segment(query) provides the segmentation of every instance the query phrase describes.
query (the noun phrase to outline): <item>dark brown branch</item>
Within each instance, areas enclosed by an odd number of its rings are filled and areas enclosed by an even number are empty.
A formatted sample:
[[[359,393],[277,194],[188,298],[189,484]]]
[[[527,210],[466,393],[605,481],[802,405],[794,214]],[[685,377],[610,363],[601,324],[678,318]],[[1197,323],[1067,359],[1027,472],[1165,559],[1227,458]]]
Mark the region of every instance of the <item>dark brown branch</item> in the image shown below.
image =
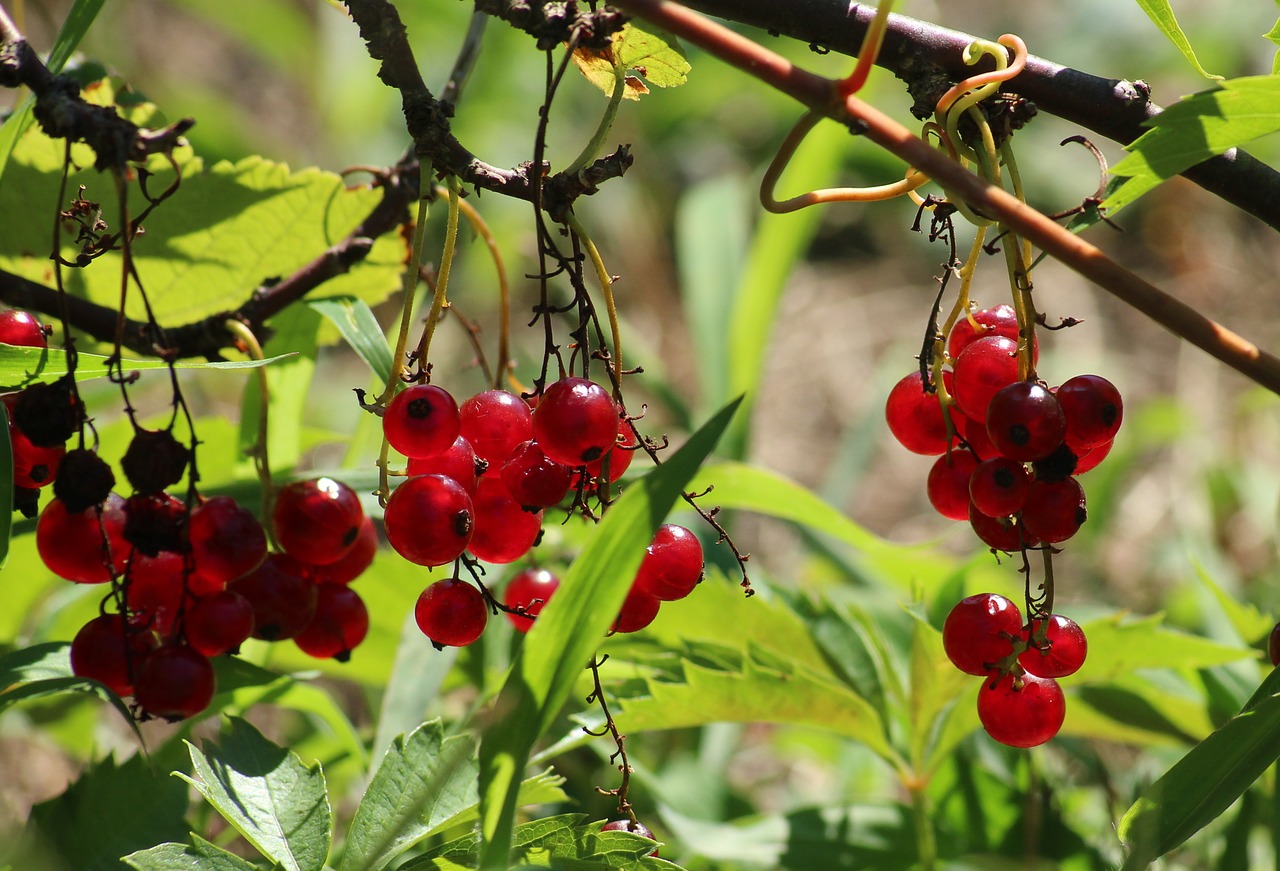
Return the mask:
[[[476,10],[502,19],[536,38],[538,50],[548,50],[570,41],[571,36],[576,36],[576,44],[585,48],[604,49],[609,45],[611,35],[621,29],[627,19],[621,12],[608,7],[598,10],[583,9],[578,1],[547,3],[530,0],[475,0]]]
[[[1151,101],[1144,83],[1102,78],[1032,55],[1023,73],[1004,87],[1033,101],[1038,109],[1077,124],[1121,144],[1129,144],[1147,129],[1143,124],[1163,111]],[[856,55],[875,10],[870,6],[834,0],[687,0],[688,7],[846,54]],[[961,60],[964,47],[975,37],[896,14],[891,16],[878,63],[920,91],[931,115],[933,103],[927,103],[931,78],[951,84],[984,67],[966,67]],[[1190,168],[1183,175],[1233,205],[1280,231],[1280,173],[1237,148]]]

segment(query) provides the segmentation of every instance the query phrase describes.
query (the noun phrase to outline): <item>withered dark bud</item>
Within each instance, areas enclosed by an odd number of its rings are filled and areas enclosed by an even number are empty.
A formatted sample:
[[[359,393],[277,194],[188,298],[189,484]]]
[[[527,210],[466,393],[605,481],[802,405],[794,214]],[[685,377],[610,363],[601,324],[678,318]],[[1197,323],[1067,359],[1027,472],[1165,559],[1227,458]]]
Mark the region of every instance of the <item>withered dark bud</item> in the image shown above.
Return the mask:
[[[94,452],[87,449],[78,448],[67,452],[60,463],[53,487],[54,494],[65,506],[68,513],[78,513],[105,501],[115,484],[115,477],[110,465]]]
[[[18,396],[12,411],[13,423],[33,445],[40,447],[56,447],[62,445],[77,432],[85,418],[83,406],[73,388],[73,383],[67,375],[54,382],[34,384],[24,389]]]
[[[154,431],[138,429],[121,461],[122,468],[135,491],[142,494],[158,494],[182,480],[191,452],[167,430]]]

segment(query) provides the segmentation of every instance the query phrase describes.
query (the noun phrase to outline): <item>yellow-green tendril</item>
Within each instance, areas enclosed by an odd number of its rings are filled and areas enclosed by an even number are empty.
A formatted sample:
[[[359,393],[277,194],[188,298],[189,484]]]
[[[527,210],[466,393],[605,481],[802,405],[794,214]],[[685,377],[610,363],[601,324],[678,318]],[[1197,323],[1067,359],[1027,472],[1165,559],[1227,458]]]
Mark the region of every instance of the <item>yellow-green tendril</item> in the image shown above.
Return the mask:
[[[589,258],[594,266],[604,296],[613,345],[611,363],[615,386],[615,397],[620,391],[620,385],[623,372],[622,359],[621,333],[615,300],[612,290],[612,277],[608,271],[598,250],[584,227],[575,214],[569,213],[568,222],[572,230],[582,241]]]
[[[615,57],[613,65],[614,87],[605,111],[592,137],[579,155],[565,170],[565,175],[572,175],[580,172],[593,161],[601,149],[615,121],[625,90],[625,69]]]
[[[450,177],[448,181],[449,204],[444,244],[436,280],[433,300],[418,349],[417,360],[420,368],[425,372],[428,366],[430,345],[436,327],[444,309],[447,305],[447,290],[455,252],[459,221],[461,193],[460,184],[456,177]]]

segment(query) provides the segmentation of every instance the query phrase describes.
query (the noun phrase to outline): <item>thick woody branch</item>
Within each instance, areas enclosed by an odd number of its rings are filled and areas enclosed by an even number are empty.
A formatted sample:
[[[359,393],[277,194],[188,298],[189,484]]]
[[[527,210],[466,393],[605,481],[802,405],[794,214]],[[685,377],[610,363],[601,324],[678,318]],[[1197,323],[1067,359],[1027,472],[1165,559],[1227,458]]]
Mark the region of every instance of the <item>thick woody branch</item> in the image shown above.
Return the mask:
[[[609,45],[611,35],[621,29],[627,18],[615,9],[607,7],[597,10],[585,9],[578,0],[548,3],[531,0],[475,0],[475,10],[500,18],[536,38],[539,50],[549,50],[574,38],[577,44],[586,48],[603,49]]]
[[[1150,98],[1143,82],[1102,78],[1032,55],[1022,73],[1003,87],[1033,101],[1038,109],[1084,127],[1121,144],[1129,144],[1148,128],[1143,125],[1162,111]],[[688,0],[687,6],[729,20],[746,24],[845,54],[856,55],[875,10],[871,5],[838,0]],[[929,93],[941,83],[941,89],[985,68],[964,66],[961,52],[976,37],[892,13],[877,64],[903,79],[932,114]],[[1280,231],[1280,173],[1237,148],[1188,169],[1183,176]]]

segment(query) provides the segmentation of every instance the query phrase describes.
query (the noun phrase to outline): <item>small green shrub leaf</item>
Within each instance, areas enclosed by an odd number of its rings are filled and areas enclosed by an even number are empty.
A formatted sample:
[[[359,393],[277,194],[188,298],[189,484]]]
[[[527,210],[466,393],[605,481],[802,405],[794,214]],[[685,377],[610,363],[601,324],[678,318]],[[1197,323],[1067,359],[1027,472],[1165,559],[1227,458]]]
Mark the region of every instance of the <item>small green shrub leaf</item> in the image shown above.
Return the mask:
[[[1207,72],[1200,63],[1186,36],[1178,22],[1168,0],[1138,0],[1138,4],[1152,21],[1184,56],[1198,74],[1207,78],[1222,78]]]
[[[385,382],[390,376],[392,365],[392,350],[368,303],[358,298],[348,296],[309,301],[309,305],[332,322],[352,349],[367,363],[378,378]]]
[[[197,835],[191,834],[191,845],[169,842],[123,857],[122,862],[139,871],[191,871],[195,869],[202,871],[261,871],[257,866],[204,840]]]

